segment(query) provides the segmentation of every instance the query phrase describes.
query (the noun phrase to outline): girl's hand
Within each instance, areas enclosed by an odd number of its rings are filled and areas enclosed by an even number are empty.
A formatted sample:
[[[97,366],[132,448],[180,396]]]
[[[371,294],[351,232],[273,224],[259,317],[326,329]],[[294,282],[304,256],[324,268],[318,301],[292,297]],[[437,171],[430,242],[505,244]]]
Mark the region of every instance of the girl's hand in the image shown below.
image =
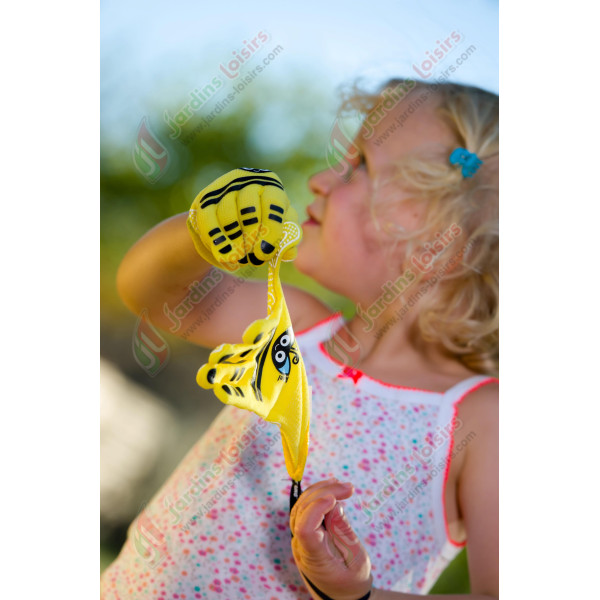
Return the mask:
[[[342,484],[335,479],[314,483],[301,494],[290,514],[290,527],[293,535],[292,542],[292,550],[296,564],[304,578],[308,589],[316,600],[320,598],[306,579],[310,580],[321,591],[335,600],[356,600],[365,596],[370,590],[372,585],[371,566],[369,556],[344,515],[342,505],[339,501],[350,497],[354,490],[351,483]]]

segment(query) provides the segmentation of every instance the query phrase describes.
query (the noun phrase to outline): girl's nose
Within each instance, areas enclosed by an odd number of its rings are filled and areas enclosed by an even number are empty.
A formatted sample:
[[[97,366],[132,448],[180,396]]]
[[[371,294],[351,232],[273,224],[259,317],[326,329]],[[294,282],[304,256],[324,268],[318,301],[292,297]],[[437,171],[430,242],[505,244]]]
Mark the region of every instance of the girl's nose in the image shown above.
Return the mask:
[[[313,195],[318,196],[327,197],[337,180],[335,173],[330,169],[326,169],[319,172],[310,177],[308,183],[309,188]]]

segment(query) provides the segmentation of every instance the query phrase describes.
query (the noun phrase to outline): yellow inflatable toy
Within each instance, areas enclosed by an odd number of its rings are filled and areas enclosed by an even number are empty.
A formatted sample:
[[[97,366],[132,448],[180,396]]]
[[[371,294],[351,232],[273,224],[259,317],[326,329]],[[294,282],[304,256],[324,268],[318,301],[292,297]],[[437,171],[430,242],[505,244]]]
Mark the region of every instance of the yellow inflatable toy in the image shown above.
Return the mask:
[[[250,324],[244,332],[242,344],[221,344],[211,352],[208,363],[202,366],[197,373],[197,384],[206,389],[213,389],[220,401],[254,412],[265,420],[279,425],[287,471],[293,482],[290,503],[301,493],[300,485],[308,453],[311,395],[302,358],[295,339],[279,276],[281,262],[295,259],[296,248],[302,237],[302,229],[288,217],[294,214],[278,177],[270,171],[254,169],[237,169],[218,179],[198,194],[191,207],[187,224],[196,248],[201,256],[215,266],[232,271],[247,263],[258,264],[268,260],[268,283],[267,316]]]

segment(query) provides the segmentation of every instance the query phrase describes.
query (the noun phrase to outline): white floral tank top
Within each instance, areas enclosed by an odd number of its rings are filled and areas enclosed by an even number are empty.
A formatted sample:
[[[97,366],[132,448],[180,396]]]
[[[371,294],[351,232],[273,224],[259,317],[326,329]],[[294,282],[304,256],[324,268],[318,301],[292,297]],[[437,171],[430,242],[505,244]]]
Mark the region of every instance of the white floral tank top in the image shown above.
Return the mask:
[[[339,314],[296,336],[306,367],[313,398],[309,454],[302,487],[332,477],[355,484],[355,494],[345,502],[345,512],[370,555],[375,587],[396,591],[425,594],[463,545],[449,539],[444,508],[444,487],[452,454],[462,450],[452,446],[452,431],[461,425],[456,416],[456,405],[471,391],[496,379],[484,376],[473,377],[442,393],[385,384],[342,364],[325,351],[323,344],[343,323]],[[227,405],[130,527],[127,540],[116,561],[106,570],[101,579],[101,597],[106,600],[145,599],[157,600],[219,598],[230,600],[292,600],[310,598],[292,557],[288,514],[290,483],[285,466],[278,427],[263,421],[253,413]]]

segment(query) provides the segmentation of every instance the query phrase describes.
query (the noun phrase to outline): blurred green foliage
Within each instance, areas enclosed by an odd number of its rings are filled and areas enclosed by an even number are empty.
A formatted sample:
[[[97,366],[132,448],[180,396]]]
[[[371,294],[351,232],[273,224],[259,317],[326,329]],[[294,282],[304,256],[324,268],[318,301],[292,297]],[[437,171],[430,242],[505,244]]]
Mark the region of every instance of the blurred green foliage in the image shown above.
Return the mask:
[[[465,594],[470,593],[470,585],[468,572],[467,553],[464,548],[445,570],[429,592],[431,594]]]

